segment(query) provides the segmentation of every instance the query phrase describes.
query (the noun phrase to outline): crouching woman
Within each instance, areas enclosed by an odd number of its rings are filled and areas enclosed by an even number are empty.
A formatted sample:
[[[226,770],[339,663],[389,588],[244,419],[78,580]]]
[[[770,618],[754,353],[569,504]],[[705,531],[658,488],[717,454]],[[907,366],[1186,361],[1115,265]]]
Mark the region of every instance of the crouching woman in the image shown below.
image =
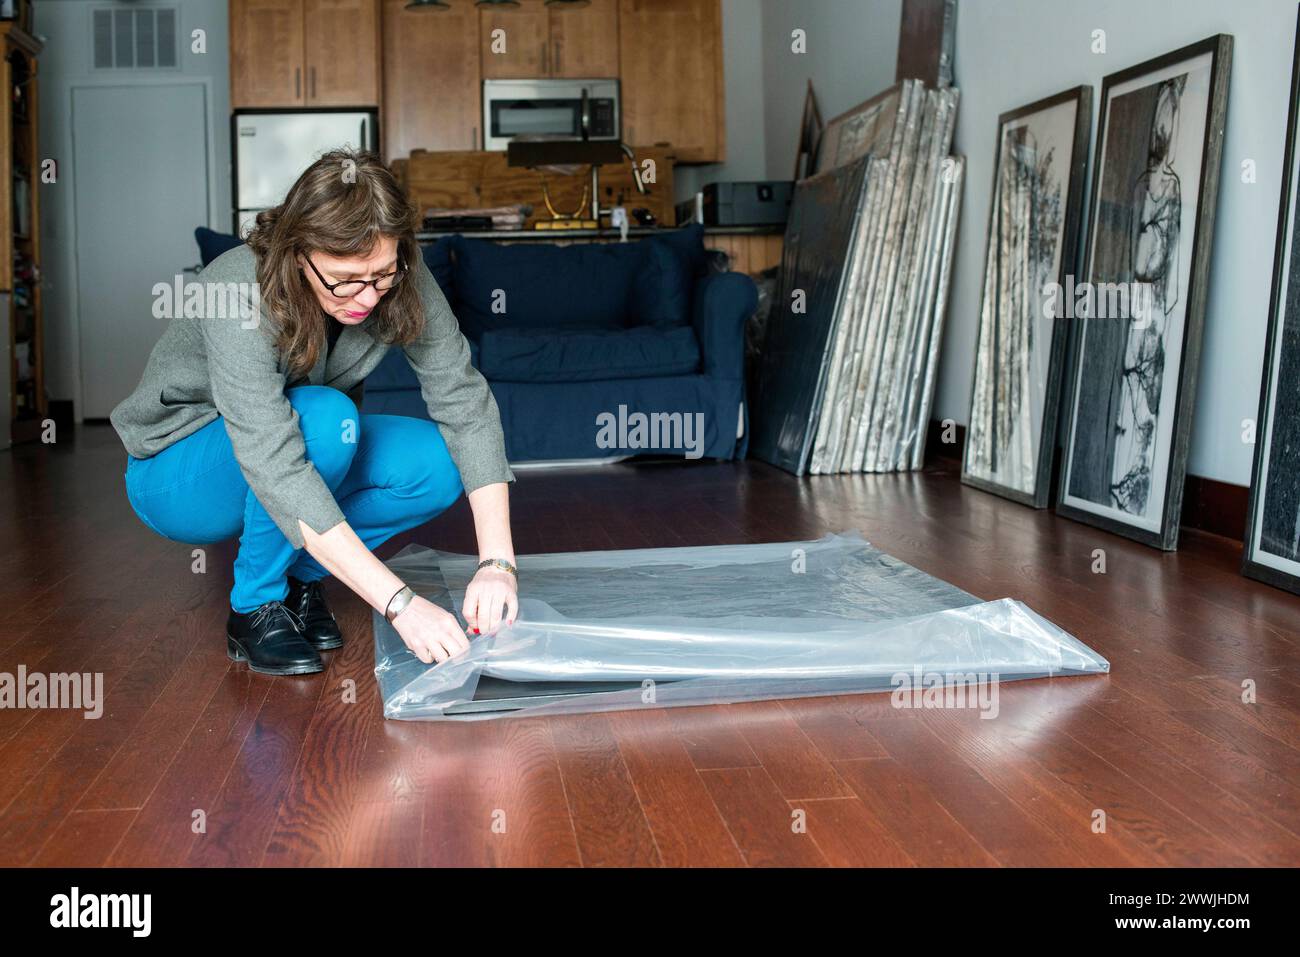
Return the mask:
[[[228,656],[266,675],[308,674],[323,669],[321,654],[345,641],[319,583],[331,574],[390,620],[410,650],[427,664],[441,661],[467,648],[468,640],[456,617],[415,594],[372,551],[395,534],[427,522],[466,494],[473,514],[481,563],[465,595],[464,613],[472,632],[491,632],[518,612],[507,488],[515,478],[506,461],[499,409],[484,379],[471,365],[468,345],[414,238],[418,215],[387,168],[373,154],[338,151],[324,155],[303,173],[280,206],[260,213],[246,244],[226,252],[204,269],[199,282],[227,294],[207,297],[200,314],[174,318],[152,351],[138,387],[113,410],[110,418],[128,453],[124,480],[129,503],[150,530],[175,541],[202,544],[238,538],[226,636]],[[392,345],[401,348],[417,377],[430,419],[360,413],[362,383]]]

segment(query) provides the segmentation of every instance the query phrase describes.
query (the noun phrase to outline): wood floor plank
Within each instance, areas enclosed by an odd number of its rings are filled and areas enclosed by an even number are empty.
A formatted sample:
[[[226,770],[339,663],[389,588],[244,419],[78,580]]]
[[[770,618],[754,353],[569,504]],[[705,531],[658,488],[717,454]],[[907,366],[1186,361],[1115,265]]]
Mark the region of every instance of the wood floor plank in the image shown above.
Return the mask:
[[[764,768],[742,768],[698,771],[747,865],[753,867],[818,867],[827,865],[827,859],[808,832],[806,822],[784,797]]]
[[[887,756],[886,750],[864,725],[856,720],[850,710],[853,706],[846,707],[842,696],[826,696],[788,699],[781,702],[783,709],[793,717],[800,730],[805,734],[821,754],[830,761],[847,759],[881,757]]]
[[[1008,742],[1031,750],[1034,759],[1093,802],[1095,808],[1105,812],[1110,826],[1120,825],[1143,842],[1161,862],[1178,866],[1245,866],[1250,859],[1188,814],[1160,799],[1150,789],[1110,763],[1069,733],[1090,721],[1086,709],[1077,709],[1050,723],[1041,720],[1033,707],[1007,707],[1005,700],[998,720],[989,722],[991,733],[1006,736]],[[1030,681],[1017,690],[1030,702],[1035,694]]]
[[[580,863],[579,840],[566,798],[566,786],[548,722],[542,719],[516,718],[499,721],[436,724],[431,727],[428,747],[431,757],[422,776],[424,800],[421,864],[425,866],[576,866]]]
[[[808,832],[829,864],[835,867],[914,867],[915,862],[859,799],[855,797],[789,802],[791,810],[800,809],[806,816]]]
[[[370,607],[346,601],[327,583],[326,590],[346,641],[343,648],[327,654],[327,667],[319,699],[302,740],[297,764],[289,779],[259,863],[265,866],[329,866],[341,858],[353,809],[362,786],[361,765],[373,728],[381,722],[382,702],[373,676],[374,658],[373,643],[364,632]]]
[[[136,816],[135,810],[109,810],[105,811],[75,811],[66,817],[52,836],[42,847],[32,864],[39,867],[69,867],[94,868],[103,867],[113,849],[119,842]]]
[[[138,621],[129,626],[139,631],[134,642],[120,631],[117,636],[124,658],[134,643],[144,648],[127,670],[102,658],[105,668],[101,716],[77,723],[81,715],[74,712],[64,718],[73,725],[71,734],[48,763],[30,775],[26,785],[15,796],[0,819],[0,861],[24,864],[34,857],[93,786],[100,773],[129,736],[201,636],[198,626],[204,618],[201,607],[182,611],[175,619],[160,623],[167,636],[159,637],[159,621]],[[31,741],[36,735],[24,734],[18,740]]]
[[[1300,849],[1295,848],[1295,835],[1215,782],[1213,770],[1207,775],[1200,772],[1201,761],[1180,762],[1168,751],[1168,746],[1150,742],[1098,710],[1090,709],[1082,713],[1070,732],[1071,736],[1157,796],[1238,849],[1255,865],[1296,866],[1300,861]]]
[[[1148,716],[1129,713],[1133,728],[1117,715],[1109,715],[1105,705],[1091,705],[1073,711],[1067,735],[1133,780],[1209,832],[1256,862],[1275,866],[1296,862],[1295,836],[1268,816],[1265,810],[1247,804],[1218,783],[1214,774],[1207,775],[1177,758],[1177,752],[1170,740],[1149,739],[1136,732]],[[1057,697],[1047,683],[1032,681],[1023,685],[1024,698],[1033,698],[1042,709],[1052,708]]]
[[[982,847],[1003,866],[1078,866],[1086,860],[982,776],[978,768],[967,763],[956,748],[925,724],[922,712],[913,712],[914,720],[881,721],[868,727],[895,762],[917,778],[952,817],[977,839]]]
[[[81,630],[65,633],[60,644],[27,671],[29,675],[78,675],[81,683],[101,688],[109,724],[87,724],[84,709],[45,707],[7,712],[18,717],[0,753],[0,811],[16,799],[53,757],[89,730],[95,737],[114,725],[112,706],[117,700],[118,684],[140,654],[157,642],[159,633],[175,626],[186,610],[196,604],[207,584],[190,576],[180,581],[173,576],[168,587],[157,589],[155,605],[143,606],[144,597],[137,582],[121,597],[99,610],[93,620],[83,623]],[[170,566],[170,560],[163,558],[154,563],[146,580],[155,579]]]
[[[1109,675],[1001,684],[995,720],[965,709],[906,710],[879,694],[467,722],[402,722],[384,719],[374,678],[370,609],[335,581],[326,590],[350,640],[324,674],[303,680],[257,677],[225,658],[223,635],[235,542],[205,546],[206,575],[192,574],[192,547],[158,537],[136,518],[124,494],[125,453],[111,427],[89,424],[61,437],[57,448],[28,443],[0,458],[0,670],[102,671],[108,707],[97,722],[63,712],[0,709],[0,862],[41,866],[228,864],[469,866],[680,865],[906,866],[1086,863],[1091,866],[1297,864],[1300,850],[1300,598],[1240,576],[1241,544],[1185,530],[1178,552],[1166,553],[965,487],[946,464],[913,474],[820,476],[810,483],[760,463],[637,461],[602,467],[521,470],[511,490],[513,531],[522,573],[528,553],[814,540],[831,531],[857,531],[879,548],[982,599],[1015,597],[1089,644],[1111,662]],[[477,545],[472,511],[464,498],[436,519],[379,547],[381,558],[413,544],[473,555]],[[1259,702],[1242,703],[1241,685],[1253,680]],[[356,704],[343,702],[343,679],[356,681]],[[1106,552],[1107,574],[1091,571],[1097,547]],[[193,831],[195,810],[207,813],[207,833]],[[1094,833],[1095,810],[1107,814],[1107,830]]]
[[[78,810],[140,809],[164,777],[177,754],[231,668],[222,643],[215,640],[214,633],[222,635],[229,608],[223,595],[213,604],[205,605],[206,619],[200,618],[200,635],[180,667],[99,775],[78,806]]]
[[[1025,760],[1025,752],[989,733],[988,722],[968,712],[943,709],[925,713],[923,721],[931,728],[986,779],[1068,847],[1082,860],[1093,866],[1126,867],[1149,865],[1156,863],[1144,846],[1120,827],[1099,831],[1093,828],[1094,804],[1036,762]]]
[[[256,674],[241,666],[232,665],[165,773],[110,858],[112,864],[129,862],[134,866],[160,866],[185,860],[204,828],[237,826],[237,822],[210,821],[226,779],[239,756],[275,679]]]
[[[556,717],[549,721],[583,864],[587,866],[658,866],[662,860],[609,722],[603,714]]]
[[[1300,786],[1300,757],[1291,745],[1259,726],[1244,710],[1200,709],[1173,712],[1178,719],[1218,742],[1241,750],[1265,763],[1272,773],[1293,786]]]
[[[998,862],[942,805],[923,780],[891,757],[837,761],[835,767],[875,819],[881,822],[895,842],[920,866],[995,866]]]
[[[101,627],[112,602],[104,598],[74,599],[60,604],[54,612],[30,628],[0,655],[0,670],[13,676],[16,683],[21,667],[29,674],[71,670],[70,662],[84,660],[82,655],[70,660],[69,655],[77,652],[78,648],[69,648],[65,636],[82,634],[90,627]],[[0,748],[8,746],[41,712],[14,707],[0,710]]]
[[[686,748],[675,733],[667,712],[659,709],[638,709],[611,713],[607,717],[628,771],[663,864],[670,867],[697,866],[721,867],[743,865],[743,860]]]
[[[1092,705],[1100,713],[1146,739],[1168,748],[1176,758],[1232,793],[1250,795],[1255,807],[1293,835],[1300,835],[1300,789],[1277,776],[1267,763],[1244,751],[1200,733],[1177,714],[1168,714],[1152,708],[1141,699],[1112,687],[1105,698]]]
[[[732,705],[730,711],[732,719],[784,797],[791,800],[844,797],[852,797],[853,791],[840,777],[833,765],[818,749],[789,712],[778,701],[755,701]]]
[[[325,686],[328,671],[291,680],[275,681],[267,692],[255,718],[208,813],[207,829],[194,843],[185,861],[188,866],[255,867],[262,859],[306,738],[306,733]],[[332,764],[338,759],[334,753],[321,752],[313,757],[318,764]]]
[[[385,721],[373,728],[360,760],[359,771],[362,782],[358,797],[349,812],[339,865],[350,867],[416,867],[420,864],[424,821],[424,767],[436,758],[425,745],[425,728],[421,724]]]
[[[729,705],[705,705],[701,706],[667,708],[666,712],[674,732],[685,748],[697,770],[760,766],[760,760],[731,719]]]

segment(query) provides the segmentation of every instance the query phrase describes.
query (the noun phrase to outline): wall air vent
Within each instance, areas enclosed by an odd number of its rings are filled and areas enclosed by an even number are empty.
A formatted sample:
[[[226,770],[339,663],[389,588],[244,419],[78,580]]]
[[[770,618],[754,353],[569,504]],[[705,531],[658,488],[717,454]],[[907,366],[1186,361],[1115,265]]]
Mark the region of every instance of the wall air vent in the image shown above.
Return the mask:
[[[148,7],[122,4],[110,7],[97,7],[92,10],[93,67],[97,70],[176,69],[178,60],[177,7],[152,6]]]

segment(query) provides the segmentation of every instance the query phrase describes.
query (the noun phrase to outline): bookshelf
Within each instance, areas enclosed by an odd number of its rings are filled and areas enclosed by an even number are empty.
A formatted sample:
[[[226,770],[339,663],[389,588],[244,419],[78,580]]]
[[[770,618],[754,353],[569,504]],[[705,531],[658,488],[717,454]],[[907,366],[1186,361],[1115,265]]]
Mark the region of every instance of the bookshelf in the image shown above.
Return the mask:
[[[44,377],[44,333],[40,283],[40,250],[38,192],[42,170],[38,147],[37,59],[43,44],[14,21],[1,21],[0,26],[0,150],[0,300],[7,327],[7,369],[0,373],[0,381],[7,382],[7,395],[0,398],[8,404],[9,435],[0,435],[0,445],[38,440],[48,409]]]

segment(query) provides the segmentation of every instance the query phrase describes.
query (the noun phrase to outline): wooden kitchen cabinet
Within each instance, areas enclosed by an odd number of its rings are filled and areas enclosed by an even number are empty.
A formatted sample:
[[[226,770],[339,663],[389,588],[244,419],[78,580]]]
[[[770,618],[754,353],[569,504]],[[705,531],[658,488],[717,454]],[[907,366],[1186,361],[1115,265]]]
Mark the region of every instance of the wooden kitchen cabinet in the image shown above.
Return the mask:
[[[499,9],[485,8],[480,11],[480,47],[482,78],[532,78],[548,76],[549,54],[549,29],[550,15],[543,0],[520,0],[519,6]]]
[[[378,106],[380,87],[380,53],[379,0],[230,0],[231,109],[293,107]]]
[[[559,77],[564,78],[602,78],[618,76],[618,0],[593,0],[585,7],[548,6],[541,0],[520,0],[519,7],[485,8],[480,13],[480,47],[482,74],[484,78],[510,79]],[[494,36],[495,31],[505,31],[503,36]],[[498,49],[503,39],[505,50]]]
[[[384,110],[380,125],[386,162],[407,156],[414,148],[433,151],[480,149],[481,93],[479,58],[479,10],[470,3],[460,3],[445,11],[405,11],[406,0],[383,0],[383,86]]]
[[[619,51],[618,0],[592,0],[588,6],[572,8],[557,6],[551,7],[549,76],[565,78],[605,78],[619,76]]]
[[[304,105],[303,80],[304,48],[304,0],[230,0],[230,68],[232,109]]]
[[[305,61],[304,86],[307,107],[323,107],[377,106],[379,101],[380,60],[379,0],[305,0],[304,33]]]
[[[720,0],[619,0],[620,70],[624,141],[638,147],[666,141],[674,146],[678,162],[721,162],[725,160],[725,100]]]
[[[678,164],[725,161],[723,50],[720,0],[594,0],[586,7],[549,6],[542,0],[520,0],[519,7],[479,8],[467,0],[438,11],[405,11],[404,0],[382,0],[382,79],[384,155],[390,161],[407,156],[414,148],[441,151],[481,148],[482,79],[619,77],[621,90],[623,140],[635,148],[670,143]],[[494,30],[504,30],[505,51],[492,52]],[[272,4],[286,0],[232,0],[232,4]]]

